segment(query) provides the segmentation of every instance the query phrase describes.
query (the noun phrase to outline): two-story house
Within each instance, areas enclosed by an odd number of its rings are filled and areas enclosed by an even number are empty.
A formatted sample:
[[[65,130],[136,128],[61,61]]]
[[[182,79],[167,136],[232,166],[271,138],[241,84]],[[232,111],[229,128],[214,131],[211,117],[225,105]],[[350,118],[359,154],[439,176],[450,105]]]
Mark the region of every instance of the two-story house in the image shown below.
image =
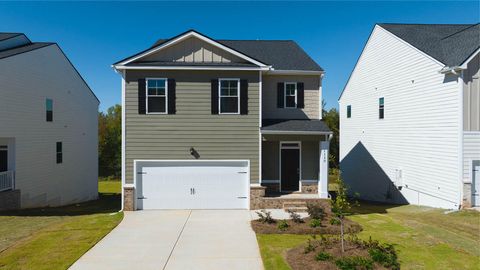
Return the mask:
[[[363,199],[395,203],[410,203],[445,208],[458,208],[462,206],[480,206],[480,41],[480,24],[376,24],[340,98],[340,155],[342,174],[351,191],[359,194]]]
[[[0,210],[10,209],[65,205],[95,199],[98,195],[98,111],[99,101],[87,84],[57,44],[50,42],[33,42],[23,33],[0,33]]]
[[[332,133],[321,120],[322,81],[323,69],[308,56],[293,40],[215,40],[195,31],[191,30],[172,38],[158,41],[152,47],[113,64],[114,69],[122,75],[122,192],[122,204],[125,210],[146,209],[245,209],[261,207],[261,197],[275,193],[309,193],[314,198],[327,198],[328,158],[329,139]]]

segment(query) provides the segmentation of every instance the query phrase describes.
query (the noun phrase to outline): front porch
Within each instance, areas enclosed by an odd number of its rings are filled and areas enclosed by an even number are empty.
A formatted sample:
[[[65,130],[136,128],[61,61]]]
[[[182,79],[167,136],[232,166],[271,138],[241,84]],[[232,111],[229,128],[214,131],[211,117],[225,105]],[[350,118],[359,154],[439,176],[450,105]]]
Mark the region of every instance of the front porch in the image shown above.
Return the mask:
[[[259,185],[252,188],[251,209],[268,208],[304,208],[309,201],[320,201],[328,198],[328,171],[329,143],[332,133],[321,120],[271,120],[265,119],[262,123],[261,171]],[[260,196],[257,200],[254,196]]]
[[[15,189],[15,138],[0,138],[0,211],[5,210],[20,209],[20,191]]]

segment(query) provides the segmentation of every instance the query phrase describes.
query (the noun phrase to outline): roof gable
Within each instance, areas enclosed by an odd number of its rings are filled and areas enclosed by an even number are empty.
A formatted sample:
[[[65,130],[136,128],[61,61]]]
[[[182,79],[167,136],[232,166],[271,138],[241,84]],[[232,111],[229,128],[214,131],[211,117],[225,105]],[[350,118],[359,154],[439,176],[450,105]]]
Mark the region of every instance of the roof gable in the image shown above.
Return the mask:
[[[212,39],[193,30],[191,30],[170,39],[157,44],[153,47],[146,50],[128,58],[121,60],[113,65],[125,65],[152,55],[153,54],[166,49],[179,43],[192,38],[195,38],[204,42],[212,46],[211,48],[215,47],[225,52],[245,61],[260,67],[266,67],[267,65],[240,52],[239,52]],[[194,53],[195,51],[190,52]]]
[[[194,37],[206,42],[208,41],[210,46],[215,45],[216,48],[221,50],[234,56],[233,61],[219,61],[205,62],[204,66],[215,66],[254,67],[278,71],[303,71],[320,73],[324,71],[295,41],[289,40],[214,40],[193,30],[191,30],[170,39],[160,39],[150,48],[128,58],[121,60],[113,65],[117,68],[124,66],[143,66],[160,67],[164,66],[168,67],[177,66],[202,66],[201,62],[193,61],[176,61],[161,59],[156,59],[159,61],[151,61],[153,59],[148,59],[148,55],[173,46],[182,40]],[[192,51],[184,51],[184,55],[191,55]],[[197,52],[200,57],[200,51],[198,47],[193,53]],[[150,61],[143,61],[146,59]]]
[[[457,66],[462,64],[474,53],[480,48],[480,24],[387,24],[383,23],[378,25],[421,51],[437,60],[447,66]]]

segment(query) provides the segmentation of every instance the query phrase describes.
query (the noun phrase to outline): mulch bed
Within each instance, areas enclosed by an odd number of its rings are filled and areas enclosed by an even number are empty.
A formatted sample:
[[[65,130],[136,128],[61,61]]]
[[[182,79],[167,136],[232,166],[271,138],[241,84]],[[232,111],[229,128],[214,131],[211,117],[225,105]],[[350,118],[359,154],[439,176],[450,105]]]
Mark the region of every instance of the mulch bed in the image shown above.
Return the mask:
[[[251,221],[251,225],[255,233],[266,234],[305,234],[309,235],[318,234],[340,234],[340,225],[334,225],[330,224],[331,217],[327,215],[321,223],[321,227],[316,227],[314,228],[310,227],[311,218],[304,218],[304,223],[296,223],[291,220],[286,220],[289,226],[286,230],[281,230],[277,227],[280,220],[276,220],[276,223],[263,223],[257,220]],[[357,233],[362,230],[361,226],[357,223],[347,219],[345,219],[345,233]]]
[[[340,240],[334,240],[328,244],[322,243],[317,240],[313,240],[312,243],[317,246],[315,250],[307,253],[305,253],[305,244],[289,250],[286,254],[286,259],[288,263],[293,270],[305,270],[309,269],[314,270],[320,269],[325,270],[334,270],[340,269],[335,264],[335,259],[328,261],[317,261],[315,258],[319,252],[326,252],[336,258],[344,257],[357,256],[368,258],[369,256],[368,250],[353,243],[345,241],[345,253],[342,254]],[[388,269],[377,263],[373,263],[373,269]]]

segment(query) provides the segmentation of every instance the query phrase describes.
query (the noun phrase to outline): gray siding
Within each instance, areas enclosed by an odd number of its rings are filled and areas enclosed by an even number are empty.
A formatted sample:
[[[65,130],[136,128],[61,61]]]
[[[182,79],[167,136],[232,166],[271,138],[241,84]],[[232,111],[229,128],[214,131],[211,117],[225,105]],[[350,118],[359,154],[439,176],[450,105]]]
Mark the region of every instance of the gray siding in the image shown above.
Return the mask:
[[[133,183],[133,160],[138,159],[193,159],[189,151],[190,147],[194,147],[200,155],[200,159],[245,159],[250,160],[251,176],[251,183],[258,183],[259,149],[259,95],[258,72],[198,71],[128,71],[126,78],[126,123],[126,183]],[[176,115],[138,115],[138,78],[153,77],[172,78],[176,80]],[[249,83],[248,115],[211,115],[211,80],[216,78],[236,78],[247,79]]]
[[[279,76],[281,75],[263,76],[262,101],[262,118],[267,119],[319,119],[321,87],[321,79],[319,75],[299,76],[289,75]],[[304,100],[305,106],[303,109],[277,108],[277,82],[304,82]]]
[[[464,119],[464,131],[480,131],[480,55],[477,55],[468,65],[468,69],[464,71],[464,102],[463,106],[464,112],[463,111]]]
[[[289,135],[279,136],[270,135],[264,136],[264,140],[262,143],[262,180],[279,180],[279,141],[301,141],[301,161],[302,171],[301,180],[318,180],[319,172],[319,141],[325,138],[322,136],[297,136]]]

